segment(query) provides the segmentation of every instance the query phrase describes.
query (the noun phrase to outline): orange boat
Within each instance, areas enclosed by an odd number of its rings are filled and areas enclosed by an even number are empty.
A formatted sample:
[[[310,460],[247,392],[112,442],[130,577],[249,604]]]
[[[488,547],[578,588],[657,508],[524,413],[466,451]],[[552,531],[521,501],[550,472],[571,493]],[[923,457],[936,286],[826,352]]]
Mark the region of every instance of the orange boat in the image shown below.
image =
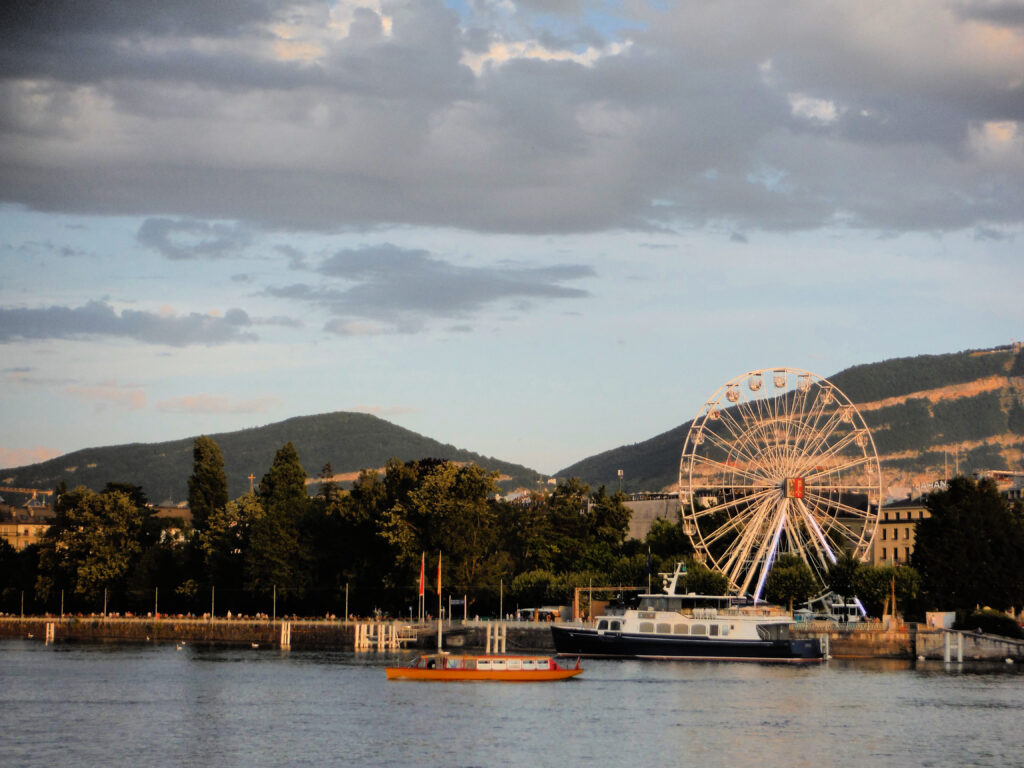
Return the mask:
[[[399,667],[386,667],[387,680],[536,682],[563,680],[583,673],[578,658],[573,668],[560,667],[552,658],[544,656],[472,655],[451,655],[444,653],[419,656],[410,665]]]

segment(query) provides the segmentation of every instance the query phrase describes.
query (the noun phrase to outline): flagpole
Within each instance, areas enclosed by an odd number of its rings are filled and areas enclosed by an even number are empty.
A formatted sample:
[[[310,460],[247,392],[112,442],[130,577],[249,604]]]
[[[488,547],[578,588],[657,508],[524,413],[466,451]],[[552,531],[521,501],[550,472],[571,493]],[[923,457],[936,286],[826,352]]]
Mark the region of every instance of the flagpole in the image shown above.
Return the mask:
[[[437,587],[438,595],[438,610],[437,647],[438,653],[442,652],[442,586],[441,582],[442,566],[441,552],[439,550]]]
[[[424,620],[425,610],[425,551],[421,553],[421,567],[418,598],[418,608],[419,620],[422,624]]]

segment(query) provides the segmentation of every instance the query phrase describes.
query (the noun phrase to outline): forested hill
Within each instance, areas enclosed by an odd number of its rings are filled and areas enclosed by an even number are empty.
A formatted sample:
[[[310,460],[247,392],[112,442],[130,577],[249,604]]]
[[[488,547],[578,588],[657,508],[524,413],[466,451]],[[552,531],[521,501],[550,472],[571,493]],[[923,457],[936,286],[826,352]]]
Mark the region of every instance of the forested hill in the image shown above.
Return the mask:
[[[856,366],[827,377],[858,406],[872,432],[882,465],[883,476],[891,487],[915,487],[942,478],[947,466],[951,473],[957,463],[962,474],[978,469],[1024,469],[1024,349],[1018,344],[991,349],[894,359],[878,363]],[[618,487],[617,470],[624,470],[624,489],[631,492],[670,490],[677,484],[680,457],[689,427],[690,421],[641,443],[621,447],[587,458],[556,473],[560,477],[577,476],[594,486]]]
[[[336,479],[343,482],[365,468],[381,468],[393,456],[405,461],[426,458],[441,458],[459,462],[471,462],[501,473],[503,486],[535,485],[539,476],[534,470],[446,445],[365,413],[336,412],[318,415],[298,417],[260,427],[210,435],[217,442],[223,454],[231,497],[236,497],[248,490],[250,472],[258,483],[272,463],[275,451],[290,440],[295,446],[308,477],[316,478],[325,464],[331,463]],[[193,437],[168,442],[121,445],[80,450],[42,463],[0,471],[0,485],[52,489],[62,479],[70,487],[83,485],[99,491],[109,482],[126,482],[142,486],[150,500],[156,503],[187,500],[187,480],[192,471]]]

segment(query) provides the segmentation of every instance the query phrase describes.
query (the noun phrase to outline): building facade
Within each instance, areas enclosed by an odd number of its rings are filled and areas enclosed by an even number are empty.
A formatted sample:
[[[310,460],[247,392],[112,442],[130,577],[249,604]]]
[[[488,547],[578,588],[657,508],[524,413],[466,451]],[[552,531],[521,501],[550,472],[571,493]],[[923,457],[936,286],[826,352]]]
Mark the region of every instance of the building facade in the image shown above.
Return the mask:
[[[925,507],[923,497],[884,505],[880,512],[876,534],[872,545],[871,560],[872,565],[897,565],[909,563],[914,550],[914,544],[916,536],[916,524],[920,520],[931,516]]]

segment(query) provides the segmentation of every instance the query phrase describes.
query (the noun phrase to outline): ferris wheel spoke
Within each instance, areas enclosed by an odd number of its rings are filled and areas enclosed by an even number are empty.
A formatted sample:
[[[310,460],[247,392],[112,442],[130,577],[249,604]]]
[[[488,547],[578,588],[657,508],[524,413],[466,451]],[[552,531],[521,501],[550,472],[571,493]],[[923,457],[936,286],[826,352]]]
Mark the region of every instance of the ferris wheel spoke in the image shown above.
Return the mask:
[[[704,546],[711,547],[735,531],[740,531],[748,522],[748,515],[740,514],[732,518],[706,537],[701,538]]]
[[[723,471],[737,475],[746,478],[752,482],[763,483],[765,478],[734,465],[704,456],[693,456],[694,460],[705,466],[719,467]]]
[[[748,506],[759,501],[770,494],[775,488],[772,488],[752,494],[746,495],[742,497],[698,511],[692,513],[694,518],[711,516],[718,513]]]
[[[821,561],[825,562],[826,558],[833,563],[836,561],[835,554],[829,544],[824,532],[821,528],[812,511],[804,504],[802,499],[797,499],[797,506],[801,513],[802,521],[811,534],[810,538],[821,556]]]
[[[805,452],[814,452],[806,446],[810,441],[819,439],[829,428],[829,418],[824,425],[820,423],[825,410],[827,406],[820,390],[816,395],[809,412],[801,420],[801,428],[791,448],[792,457],[798,457]]]
[[[838,474],[853,469],[862,464],[871,464],[874,459],[867,454],[851,459],[842,464],[831,467],[826,466],[820,469],[816,468],[820,465],[815,465],[816,471],[809,474],[803,474],[806,483],[812,481],[825,477],[831,474]]]
[[[864,540],[864,536],[869,527],[868,523],[865,524],[864,529],[860,531],[847,525],[841,518],[834,516],[830,516],[827,522],[828,533],[823,527],[822,532],[828,539],[833,540],[837,547],[842,548],[846,546],[856,551]],[[840,537],[842,541],[836,541],[836,536]]]
[[[812,492],[808,493],[805,487],[805,498],[817,501],[818,508],[825,508],[839,512],[843,512],[845,516],[855,519],[860,519],[873,516],[870,510],[862,510],[844,503],[838,500]]]
[[[716,543],[730,534],[734,531],[742,530],[744,526],[748,526],[759,512],[764,499],[755,499],[753,502],[740,509],[736,514],[732,515],[728,521],[706,536],[702,536],[703,543],[709,546]]]
[[[767,577],[770,566],[777,552],[780,538],[788,519],[788,508],[787,499],[783,499],[773,510],[769,517],[769,524],[758,548],[756,557],[750,563],[740,587],[741,594],[747,593],[756,574],[760,574],[758,578],[758,584],[755,594],[755,602],[760,596],[761,590]]]
[[[776,461],[780,458],[776,447],[766,435],[759,434],[773,421],[763,413],[760,400],[753,401],[745,400],[738,403],[736,407],[737,412],[744,415],[749,426],[742,430],[737,439],[756,442],[757,453],[774,457]]]
[[[733,443],[726,442],[724,436],[720,435],[712,430],[706,430],[712,437],[713,442],[730,454],[734,452],[741,454],[747,461],[752,463],[757,461],[757,453],[749,451],[746,439],[748,430],[742,429],[733,417],[732,409],[726,409],[722,414],[720,419],[729,429],[733,438]],[[737,427],[734,432],[733,426]]]
[[[843,419],[839,410],[836,410],[824,424],[815,430],[813,439],[806,442],[801,448],[802,455],[814,457],[821,454],[823,449],[822,446],[828,445],[830,439],[842,424]]]
[[[851,446],[856,444],[858,430],[852,430],[830,445],[824,450],[818,450],[808,454],[820,460],[830,458],[837,455],[841,455],[841,452]]]
[[[765,451],[761,445],[755,446],[757,450],[753,452],[748,451],[752,430],[750,426],[744,428],[735,418],[735,413],[744,413],[744,405],[749,420],[752,424],[759,425],[763,423],[759,416],[754,416],[748,404],[739,401],[733,408],[727,409],[723,412],[723,418],[737,445],[742,445],[745,455],[750,457],[751,461],[756,461],[757,454]]]
[[[739,584],[744,592],[749,584],[749,574],[755,568],[759,558],[752,558],[751,554],[754,550],[759,540],[763,543],[764,539],[761,534],[770,527],[774,527],[773,513],[777,508],[773,500],[765,499],[758,504],[755,512],[751,517],[750,523],[739,537],[728,547],[723,555],[726,572],[732,575],[734,579],[741,574],[745,574],[745,580]]]

